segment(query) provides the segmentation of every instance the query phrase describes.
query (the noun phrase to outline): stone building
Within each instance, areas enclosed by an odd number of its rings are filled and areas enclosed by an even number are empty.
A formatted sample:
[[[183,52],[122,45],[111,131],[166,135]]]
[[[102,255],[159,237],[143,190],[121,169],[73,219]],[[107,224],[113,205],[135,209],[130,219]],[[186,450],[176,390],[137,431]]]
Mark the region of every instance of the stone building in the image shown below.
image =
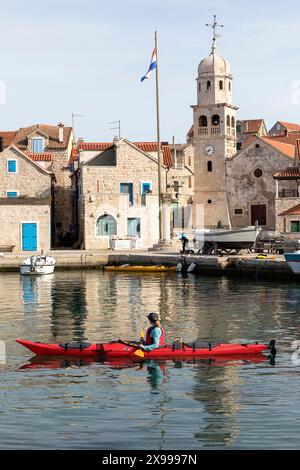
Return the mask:
[[[267,136],[268,134],[267,129],[265,123],[263,119],[252,119],[250,120],[237,120],[236,127],[237,141],[237,145],[236,150],[239,151],[242,147],[248,140],[250,136]]]
[[[299,165],[300,149],[300,140],[296,140],[294,161],[293,166],[289,166],[283,170],[274,174],[274,178],[276,185],[275,216],[276,214],[276,231],[286,236],[300,236],[300,169]]]
[[[217,53],[214,35],[211,54],[201,61],[198,68],[197,87],[197,105],[192,106],[193,110],[193,128],[195,188],[194,203],[194,223],[198,225],[195,219],[199,207],[204,208],[204,228],[213,228],[217,226],[229,227],[230,223],[227,198],[226,179],[226,159],[232,157],[236,152],[236,113],[237,107],[232,104],[232,76],[229,63]]]
[[[276,188],[273,176],[275,172],[292,165],[294,161],[295,146],[294,145],[277,142],[265,137],[257,137],[247,145],[240,152],[226,160],[226,181],[230,216],[233,227],[242,227],[254,225],[257,220],[259,225],[266,230],[275,230],[275,208]]]
[[[12,144],[34,161],[39,162],[39,165],[52,172],[54,176],[54,181],[52,195],[52,246],[63,244],[64,237],[73,229],[72,212],[71,185],[69,165],[73,146],[73,131],[71,127],[65,127],[61,123],[57,126],[38,124],[23,128],[16,131],[0,131],[0,151],[6,149]]]
[[[72,173],[73,189],[78,195],[78,219],[80,227],[80,234],[81,246],[86,249],[127,248],[150,247],[159,240],[159,220],[157,149],[157,143],[134,143],[122,138],[114,143],[98,143],[78,142],[78,165],[75,158],[74,165],[79,167]],[[166,194],[166,174],[172,163],[169,146],[162,144],[162,193]],[[168,204],[164,213],[165,226],[165,230],[169,231],[170,215]]]
[[[299,133],[300,131],[300,126],[299,124],[291,123],[283,121],[277,121],[274,125],[270,130],[269,132],[269,136],[287,136],[288,134]]]
[[[51,185],[52,173],[41,164],[13,145],[9,145],[0,154],[0,251],[33,252],[43,250],[48,251],[51,247]]]

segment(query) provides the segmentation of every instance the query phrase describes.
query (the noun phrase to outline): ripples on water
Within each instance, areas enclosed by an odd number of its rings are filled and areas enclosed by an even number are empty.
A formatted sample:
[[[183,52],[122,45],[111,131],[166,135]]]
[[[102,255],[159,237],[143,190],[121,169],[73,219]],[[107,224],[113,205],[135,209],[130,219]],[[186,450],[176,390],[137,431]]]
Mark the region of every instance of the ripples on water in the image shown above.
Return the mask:
[[[99,271],[56,273],[50,277],[34,278],[21,277],[17,274],[0,274],[0,317],[1,337],[7,344],[8,360],[6,365],[0,365],[0,448],[164,449],[235,448],[298,448],[300,439],[298,398],[300,391],[299,368],[291,362],[291,342],[299,339],[299,283],[258,282],[223,278],[180,277],[175,275],[104,274]],[[107,341],[118,338],[139,338],[141,329],[147,326],[146,314],[150,311],[160,312],[168,340],[181,336],[186,340],[208,340],[231,341],[245,339],[268,341],[272,338],[276,338],[279,352],[275,365],[267,361],[204,361],[165,362],[149,361],[144,364],[70,361],[62,360],[30,362],[30,353],[13,341],[18,337],[40,341],[58,342],[69,340]]]

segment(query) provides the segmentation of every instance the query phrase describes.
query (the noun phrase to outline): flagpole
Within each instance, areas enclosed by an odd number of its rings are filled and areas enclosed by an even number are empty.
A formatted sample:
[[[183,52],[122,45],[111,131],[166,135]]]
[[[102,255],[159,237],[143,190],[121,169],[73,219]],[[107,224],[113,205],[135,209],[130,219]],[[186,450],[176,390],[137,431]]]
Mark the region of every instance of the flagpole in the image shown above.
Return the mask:
[[[155,31],[155,39],[156,61],[156,103],[157,125],[157,136],[158,158],[158,193],[159,215],[159,240],[163,240],[162,227],[162,216],[161,205],[162,201],[161,182],[161,153],[160,130],[160,124],[159,101],[159,93],[158,70],[158,59],[157,36],[157,31]]]

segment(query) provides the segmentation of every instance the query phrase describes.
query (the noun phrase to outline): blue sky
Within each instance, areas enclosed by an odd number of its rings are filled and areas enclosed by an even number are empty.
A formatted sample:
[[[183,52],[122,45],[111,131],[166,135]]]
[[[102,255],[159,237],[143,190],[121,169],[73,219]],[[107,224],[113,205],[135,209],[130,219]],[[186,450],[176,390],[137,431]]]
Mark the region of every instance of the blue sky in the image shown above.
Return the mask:
[[[99,0],[26,0],[12,0],[1,4],[0,55],[0,80],[6,84],[6,104],[0,104],[0,128],[5,131],[36,123],[56,124],[61,121],[70,126],[72,112],[86,115],[76,119],[76,135],[87,140],[104,141],[111,140],[115,132],[109,122],[120,119],[122,136],[135,140],[156,140],[155,95],[155,74],[147,81],[140,84],[140,77],[146,72],[154,44],[154,31],[158,29],[159,51],[161,118],[161,139],[171,141],[173,134],[176,142],[184,142],[186,133],[192,122],[192,110],[189,105],[196,103],[196,77],[198,62],[210,53],[211,30],[204,25],[212,20],[214,12],[224,26],[218,44],[218,52],[229,60],[234,78],[233,92],[234,102],[239,107],[238,118],[265,118],[268,129],[278,119],[300,123],[300,103],[292,99],[300,80],[299,60],[300,44],[299,30],[300,4],[297,0],[276,1],[198,0],[115,0],[110,2]]]

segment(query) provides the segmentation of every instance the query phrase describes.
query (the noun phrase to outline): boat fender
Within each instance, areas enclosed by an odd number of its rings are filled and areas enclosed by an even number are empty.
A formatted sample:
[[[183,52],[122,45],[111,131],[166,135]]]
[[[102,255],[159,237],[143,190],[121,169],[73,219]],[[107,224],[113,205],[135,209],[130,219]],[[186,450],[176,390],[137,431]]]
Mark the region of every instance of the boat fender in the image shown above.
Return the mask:
[[[177,265],[176,270],[177,272],[181,272],[182,271],[182,267],[183,267],[181,262],[180,261]]]
[[[188,273],[190,273],[194,271],[197,265],[195,264],[197,263],[191,263],[187,270]]]
[[[271,340],[268,346],[268,347],[270,350],[272,356],[275,356],[277,352],[275,345],[275,340]]]

